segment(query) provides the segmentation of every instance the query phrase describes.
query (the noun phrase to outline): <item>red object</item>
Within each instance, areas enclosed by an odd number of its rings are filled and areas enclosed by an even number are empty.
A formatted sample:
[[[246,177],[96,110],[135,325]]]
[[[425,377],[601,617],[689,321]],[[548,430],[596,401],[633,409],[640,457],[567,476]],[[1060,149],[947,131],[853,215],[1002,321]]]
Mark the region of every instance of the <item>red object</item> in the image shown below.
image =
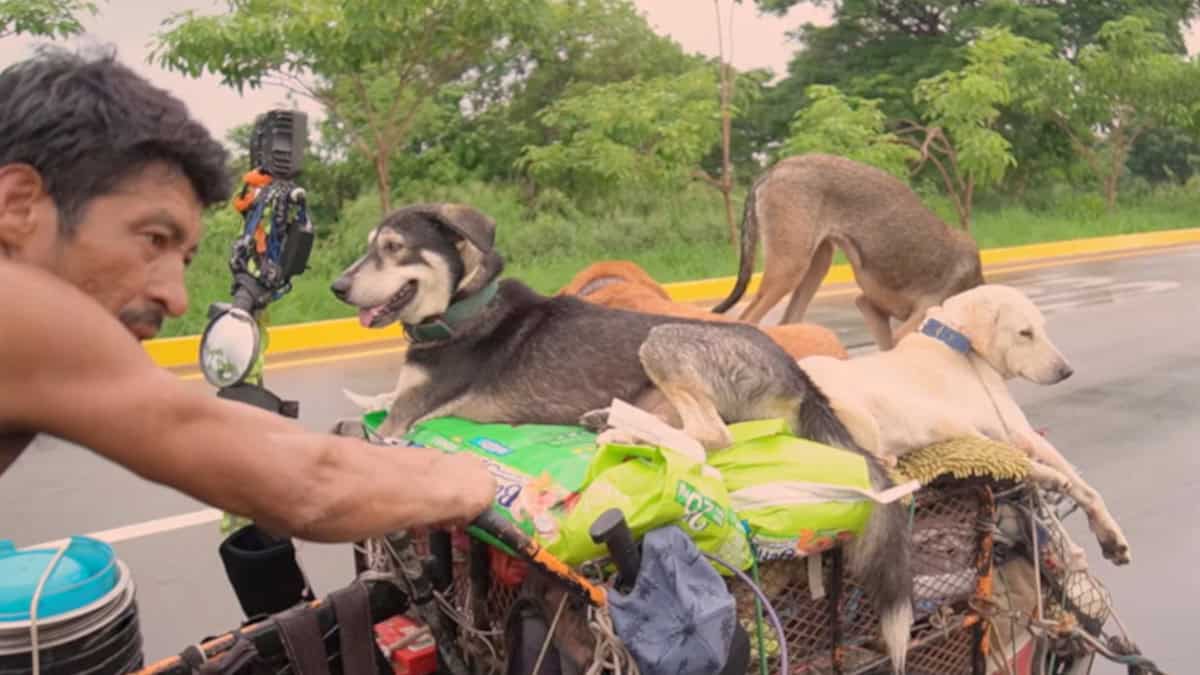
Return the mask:
[[[431,675],[437,671],[436,643],[432,636],[427,633],[413,639],[409,639],[413,634],[424,629],[424,625],[404,615],[397,615],[375,625],[376,641],[380,648],[389,655],[394,675]],[[402,642],[408,642],[401,647]]]
[[[501,584],[511,588],[520,585],[528,574],[528,564],[524,561],[513,557],[495,548],[489,548],[492,577]]]

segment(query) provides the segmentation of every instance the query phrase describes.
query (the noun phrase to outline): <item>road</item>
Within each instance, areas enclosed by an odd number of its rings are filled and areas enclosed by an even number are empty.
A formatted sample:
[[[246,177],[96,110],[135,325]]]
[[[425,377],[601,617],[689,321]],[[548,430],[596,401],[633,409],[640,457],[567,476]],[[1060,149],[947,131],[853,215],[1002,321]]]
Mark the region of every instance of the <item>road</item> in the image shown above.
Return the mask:
[[[1047,313],[1050,333],[1075,366],[1075,377],[1049,388],[1016,381],[1011,387],[1035,426],[1047,428],[1050,438],[1101,493],[1132,543],[1133,564],[1119,569],[1104,561],[1083,522],[1072,523],[1073,534],[1086,549],[1094,568],[1111,590],[1124,621],[1145,652],[1171,673],[1193,672],[1190,663],[1195,652],[1192,608],[1200,601],[1200,576],[1194,573],[1194,561],[1200,558],[1200,538],[1195,535],[1199,515],[1200,457],[1195,450],[1200,439],[1200,245],[1138,255],[1115,255],[1067,264],[1031,264],[993,275],[990,280],[1023,287]],[[81,448],[42,437],[0,480],[0,534],[20,546],[120,527],[115,548],[135,574],[148,660],[166,656],[199,639],[235,626],[241,615],[217,557],[218,526],[205,506],[168,489],[145,482]],[[279,362],[268,370],[268,384],[283,396],[300,400],[303,423],[313,430],[327,430],[336,419],[356,414],[340,391],[343,386],[368,394],[391,388],[396,348],[375,348],[365,355],[344,354]],[[869,341],[851,301],[853,289],[835,288],[819,296],[807,319],[835,328],[849,346],[863,346]],[[351,566],[348,546],[301,544],[301,561],[321,594],[347,581]],[[1104,663],[1095,672],[1115,675],[1125,671]],[[193,374],[185,374],[191,386],[210,389]],[[160,520],[189,513],[184,522]]]

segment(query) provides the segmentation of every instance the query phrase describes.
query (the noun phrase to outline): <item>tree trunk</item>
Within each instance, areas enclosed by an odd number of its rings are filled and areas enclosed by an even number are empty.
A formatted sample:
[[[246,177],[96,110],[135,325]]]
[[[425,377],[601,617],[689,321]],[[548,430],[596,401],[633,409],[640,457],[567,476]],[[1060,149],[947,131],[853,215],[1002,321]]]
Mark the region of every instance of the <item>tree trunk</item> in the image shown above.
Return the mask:
[[[960,224],[963,230],[969,232],[971,228],[971,216],[973,208],[973,196],[975,184],[973,176],[967,178],[964,192],[964,196],[961,202],[964,206],[960,210]]]
[[[733,211],[731,193],[733,188],[732,169],[730,157],[731,131],[731,109],[732,64],[725,61],[724,44],[719,0],[714,0],[718,37],[719,83],[719,90],[722,121],[722,170],[718,189],[722,191],[731,246],[737,247],[738,237]],[[732,34],[730,44],[730,60],[732,60]]]
[[[723,153],[722,176],[722,191],[730,237],[731,246],[737,246],[738,238],[732,202],[733,176],[731,160],[731,118],[730,101],[731,77],[730,72],[733,68],[729,65],[723,63],[722,89],[722,137]]]
[[[1125,136],[1123,128],[1118,127],[1113,136],[1113,146],[1109,169],[1104,181],[1106,211],[1112,212],[1116,209],[1120,178],[1131,143]]]
[[[374,155],[374,162],[381,209],[381,216],[386,216],[391,210],[390,178],[389,171],[389,155],[385,150],[379,149]]]

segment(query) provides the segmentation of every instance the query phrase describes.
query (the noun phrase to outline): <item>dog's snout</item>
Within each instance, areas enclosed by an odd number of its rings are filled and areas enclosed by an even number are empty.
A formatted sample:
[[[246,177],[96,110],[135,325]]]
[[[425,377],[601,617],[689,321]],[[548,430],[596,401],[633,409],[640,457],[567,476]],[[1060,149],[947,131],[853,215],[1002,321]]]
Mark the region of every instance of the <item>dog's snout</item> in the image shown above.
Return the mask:
[[[331,285],[331,291],[338,299],[345,300],[351,286],[350,278],[344,275],[337,278]]]
[[[1060,366],[1058,373],[1060,381],[1065,380],[1072,376],[1074,372],[1073,368],[1069,364],[1064,364]]]

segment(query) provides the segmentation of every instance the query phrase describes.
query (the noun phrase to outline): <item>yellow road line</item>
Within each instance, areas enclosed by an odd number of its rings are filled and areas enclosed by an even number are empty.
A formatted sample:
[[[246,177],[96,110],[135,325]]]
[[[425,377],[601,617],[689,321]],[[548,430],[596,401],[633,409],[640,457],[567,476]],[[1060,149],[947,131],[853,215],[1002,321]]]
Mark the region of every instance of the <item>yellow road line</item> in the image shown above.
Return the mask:
[[[1025,271],[1061,267],[1151,255],[1163,252],[1163,249],[1147,249],[1112,253],[1059,260],[1052,260],[1024,265],[1017,265],[993,271],[998,275],[1005,275]],[[269,362],[266,366],[267,372],[303,366],[311,366],[369,357],[403,353],[406,349],[403,345],[388,348],[346,352],[334,354]],[[859,292],[857,287],[844,288],[818,291],[817,298],[837,297]],[[202,378],[201,372],[190,370],[179,377],[184,380],[198,380]],[[189,362],[196,362],[194,352]]]
[[[1200,228],[1186,229],[1092,238],[984,250],[980,253],[985,272],[991,267],[1026,261],[1157,247],[1161,247],[1200,242]],[[722,277],[663,285],[675,301],[690,302],[724,298],[734,286],[736,276]],[[853,272],[848,264],[833,265],[823,280],[822,285],[829,285],[853,281]],[[761,273],[757,273],[751,277],[745,296],[752,296],[757,290],[761,281]]]
[[[390,354],[397,354],[405,351],[407,347],[401,346],[380,349],[347,351],[348,352],[313,357],[284,360],[267,363],[265,367],[266,371],[274,371],[303,366],[315,365]],[[189,371],[178,376],[184,380],[202,380],[202,374],[197,370],[193,372]]]

